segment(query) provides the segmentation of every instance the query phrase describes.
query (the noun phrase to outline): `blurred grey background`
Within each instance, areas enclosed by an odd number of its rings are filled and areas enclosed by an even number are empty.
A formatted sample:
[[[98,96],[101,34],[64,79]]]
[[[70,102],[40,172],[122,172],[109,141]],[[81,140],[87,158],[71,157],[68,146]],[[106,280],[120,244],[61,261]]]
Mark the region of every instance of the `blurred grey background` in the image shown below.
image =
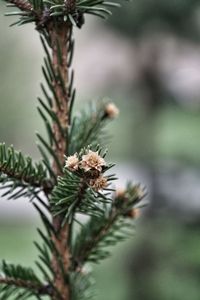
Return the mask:
[[[99,291],[96,300],[135,300],[180,300],[199,300],[200,290],[199,285],[200,263],[200,221],[200,140],[199,136],[200,120],[200,3],[196,0],[136,0],[123,3],[122,9],[113,11],[113,15],[108,21],[104,22],[88,17],[82,30],[75,30],[76,44],[74,63],[76,77],[75,82],[78,92],[76,109],[81,108],[85,102],[92,99],[99,100],[105,97],[115,102],[120,107],[120,117],[109,126],[113,138],[108,147],[110,160],[117,163],[116,171],[119,177],[118,186],[123,186],[129,179],[136,183],[140,181],[149,193],[146,199],[150,202],[138,222],[136,234],[133,239],[113,250],[113,257],[94,269]],[[0,116],[0,139],[33,156],[39,158],[35,143],[35,131],[45,131],[36,109],[37,102],[36,98],[40,93],[39,83],[43,80],[41,70],[43,54],[38,35],[33,26],[28,25],[23,28],[8,28],[12,20],[2,16],[6,6],[1,2],[0,33],[0,99],[1,103]],[[12,202],[1,199],[0,206],[0,258],[33,264],[36,254],[31,240],[36,237],[35,229],[38,219],[31,205],[24,199]]]

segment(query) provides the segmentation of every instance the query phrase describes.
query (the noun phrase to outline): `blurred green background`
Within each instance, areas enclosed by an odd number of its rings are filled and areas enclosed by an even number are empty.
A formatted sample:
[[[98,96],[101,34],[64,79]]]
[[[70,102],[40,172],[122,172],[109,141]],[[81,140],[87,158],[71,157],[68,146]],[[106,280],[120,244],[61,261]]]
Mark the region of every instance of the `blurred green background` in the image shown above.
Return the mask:
[[[199,137],[200,115],[200,5],[198,0],[179,0],[175,1],[153,0],[136,0],[130,3],[124,3],[122,10],[114,11],[113,17],[104,23],[89,17],[83,30],[74,32],[77,38],[74,65],[76,72],[76,85],[78,89],[77,109],[83,106],[85,102],[91,99],[101,99],[105,96],[113,100],[120,107],[120,117],[109,126],[113,139],[109,146],[109,160],[119,163],[116,170],[120,178],[119,187],[129,179],[147,186],[149,205],[137,225],[138,229],[131,240],[113,249],[113,256],[94,268],[94,273],[97,284],[97,295],[95,300],[166,300],[199,300],[200,290],[199,284],[200,264],[200,222],[200,141]],[[4,17],[2,13],[0,19],[0,34],[1,38],[0,51],[0,139],[33,156],[39,158],[35,143],[35,131],[45,131],[36,109],[37,102],[36,96],[40,95],[39,83],[42,79],[40,67],[43,55],[38,36],[33,27],[29,25],[23,28],[8,28],[12,20]],[[27,199],[6,203],[6,199],[1,199],[0,208],[0,258],[33,266],[37,254],[32,243],[33,239],[37,239],[36,229],[39,221],[30,204],[25,203]],[[2,2],[0,8],[1,12],[7,10]]]

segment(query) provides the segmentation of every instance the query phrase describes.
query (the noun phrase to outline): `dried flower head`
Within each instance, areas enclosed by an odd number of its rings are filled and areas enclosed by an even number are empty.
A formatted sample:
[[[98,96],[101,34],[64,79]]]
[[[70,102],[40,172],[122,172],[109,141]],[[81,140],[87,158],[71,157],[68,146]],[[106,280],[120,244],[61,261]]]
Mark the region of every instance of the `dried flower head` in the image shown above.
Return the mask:
[[[100,176],[96,179],[93,179],[89,181],[90,186],[96,191],[98,191],[104,189],[108,186],[108,182],[106,177]]]
[[[119,114],[119,110],[115,104],[113,103],[108,103],[105,108],[105,113],[107,117],[112,119],[117,117]]]
[[[97,153],[99,152],[94,152],[90,150],[89,150],[88,154],[82,156],[82,160],[80,164],[81,168],[85,170],[84,171],[94,170],[98,170],[100,173],[102,170],[102,166],[105,166],[106,164],[105,160]]]
[[[79,160],[76,153],[75,155],[74,153],[74,155],[67,157],[65,165],[66,169],[67,168],[71,171],[76,171],[78,169],[79,165]]]

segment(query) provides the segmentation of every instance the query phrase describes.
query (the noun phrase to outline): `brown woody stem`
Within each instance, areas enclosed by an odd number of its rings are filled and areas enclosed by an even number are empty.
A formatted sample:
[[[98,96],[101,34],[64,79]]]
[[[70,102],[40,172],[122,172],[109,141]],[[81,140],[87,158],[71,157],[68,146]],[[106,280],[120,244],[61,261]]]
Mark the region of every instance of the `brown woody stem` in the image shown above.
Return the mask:
[[[44,286],[39,284],[24,280],[11,278],[6,278],[0,277],[0,284],[4,284],[17,287],[23,288],[35,292],[33,293],[37,293],[39,295],[50,295],[51,293],[48,286]]]
[[[52,191],[53,187],[53,183],[49,178],[49,180],[47,179],[35,180],[35,178],[23,174],[23,172],[20,172],[16,173],[16,172],[12,170],[8,170],[2,165],[0,165],[0,171],[2,172],[10,178],[22,182],[24,182],[20,184],[25,187],[27,186],[31,186],[37,188],[38,188],[44,191],[44,193],[48,194]]]
[[[53,149],[60,163],[53,161],[53,167],[54,173],[58,176],[62,175],[62,168],[64,165],[64,157],[67,153],[67,135],[69,122],[68,121],[69,117],[68,116],[69,98],[67,86],[69,79],[67,60],[68,60],[68,47],[70,36],[71,26],[65,22],[54,24],[53,22],[48,25],[48,31],[51,43],[52,53],[52,63],[56,77],[53,82],[53,87],[55,92],[55,96],[53,109],[59,120],[62,128],[62,132],[56,123],[53,124],[53,132],[57,143],[54,143],[54,147]],[[60,295],[59,299],[66,300],[70,300],[70,287],[65,277],[67,276],[70,265],[70,253],[68,245],[69,235],[69,225],[61,226],[63,219],[63,215],[59,216],[53,217],[53,225],[55,229],[56,235],[51,236],[57,250],[53,255],[52,262],[52,266],[55,275],[54,282],[54,286]],[[59,296],[55,295],[51,299],[57,300]],[[64,82],[65,88],[62,86]]]

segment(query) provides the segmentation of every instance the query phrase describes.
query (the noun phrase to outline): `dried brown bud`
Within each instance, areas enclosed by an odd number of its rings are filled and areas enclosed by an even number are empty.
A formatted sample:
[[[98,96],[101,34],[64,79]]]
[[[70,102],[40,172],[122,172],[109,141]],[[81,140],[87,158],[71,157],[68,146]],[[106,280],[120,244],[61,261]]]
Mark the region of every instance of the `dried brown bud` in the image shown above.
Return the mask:
[[[141,212],[139,208],[133,208],[133,209],[129,211],[126,215],[128,217],[134,219],[139,218],[141,216]]]
[[[105,113],[107,117],[112,119],[117,117],[119,114],[119,110],[115,104],[113,103],[108,103],[105,108]]]
[[[76,171],[78,169],[79,165],[79,160],[76,153],[75,155],[74,153],[74,155],[67,157],[65,165],[66,169],[67,168],[71,171]]]
[[[101,176],[96,179],[92,179],[89,181],[89,185],[96,191],[98,191],[104,189],[108,186],[107,178],[105,177]]]
[[[98,170],[100,173],[102,170],[102,166],[105,166],[106,164],[105,160],[97,153],[99,152],[94,152],[90,150],[89,150],[88,154],[82,156],[82,161],[80,163],[80,167],[86,172],[87,172],[93,169],[96,170]]]

